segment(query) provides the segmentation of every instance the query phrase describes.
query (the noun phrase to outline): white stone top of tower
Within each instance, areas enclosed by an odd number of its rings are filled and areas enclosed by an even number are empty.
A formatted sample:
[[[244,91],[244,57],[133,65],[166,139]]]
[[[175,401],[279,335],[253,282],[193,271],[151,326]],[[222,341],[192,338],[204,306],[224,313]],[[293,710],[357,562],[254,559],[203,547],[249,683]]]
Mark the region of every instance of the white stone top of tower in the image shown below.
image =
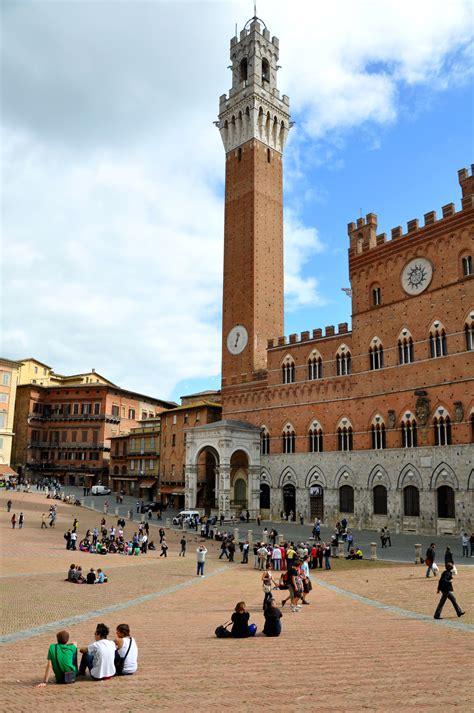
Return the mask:
[[[289,98],[285,95],[281,96],[277,86],[277,79],[279,51],[279,39],[271,36],[264,23],[255,16],[246,23],[239,37],[232,37],[230,44],[230,52],[232,76],[232,87],[227,95],[220,96],[219,118],[216,124],[220,131],[226,153],[254,138],[282,154],[288,133],[292,125],[289,112]]]

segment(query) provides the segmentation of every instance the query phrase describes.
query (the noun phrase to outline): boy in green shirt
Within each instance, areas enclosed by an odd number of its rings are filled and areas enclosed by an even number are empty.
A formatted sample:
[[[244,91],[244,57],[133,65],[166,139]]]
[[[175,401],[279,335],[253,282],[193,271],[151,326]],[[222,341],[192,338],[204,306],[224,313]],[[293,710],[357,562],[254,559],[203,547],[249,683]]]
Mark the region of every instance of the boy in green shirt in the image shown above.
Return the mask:
[[[37,687],[43,687],[47,685],[52,667],[56,680],[56,684],[64,683],[64,672],[73,672],[77,673],[77,646],[76,642],[69,643],[69,633],[64,630],[57,633],[57,644],[51,644],[48,651],[47,662],[43,682],[37,684]]]

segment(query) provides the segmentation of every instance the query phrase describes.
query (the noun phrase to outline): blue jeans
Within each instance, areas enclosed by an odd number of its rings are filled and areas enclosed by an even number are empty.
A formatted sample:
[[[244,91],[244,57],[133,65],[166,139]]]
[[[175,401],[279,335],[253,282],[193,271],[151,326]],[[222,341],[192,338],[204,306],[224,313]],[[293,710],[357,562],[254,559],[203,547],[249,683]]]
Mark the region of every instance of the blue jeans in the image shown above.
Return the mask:
[[[330,570],[331,568],[330,561],[329,557],[326,557],[325,560],[325,568],[326,570]]]
[[[197,562],[197,575],[204,575],[204,568],[205,562]]]

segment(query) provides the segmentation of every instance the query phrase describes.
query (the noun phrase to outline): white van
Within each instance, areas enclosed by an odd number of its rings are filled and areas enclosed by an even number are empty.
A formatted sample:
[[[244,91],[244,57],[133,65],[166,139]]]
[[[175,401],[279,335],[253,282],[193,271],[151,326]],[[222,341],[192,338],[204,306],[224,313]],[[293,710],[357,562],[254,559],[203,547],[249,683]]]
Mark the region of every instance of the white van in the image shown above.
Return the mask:
[[[196,510],[184,510],[179,512],[179,514],[173,518],[173,525],[181,525],[183,521],[188,522],[196,518],[200,518],[200,512]]]
[[[91,494],[94,495],[107,495],[111,494],[111,490],[105,486],[101,485],[93,485],[91,489]]]

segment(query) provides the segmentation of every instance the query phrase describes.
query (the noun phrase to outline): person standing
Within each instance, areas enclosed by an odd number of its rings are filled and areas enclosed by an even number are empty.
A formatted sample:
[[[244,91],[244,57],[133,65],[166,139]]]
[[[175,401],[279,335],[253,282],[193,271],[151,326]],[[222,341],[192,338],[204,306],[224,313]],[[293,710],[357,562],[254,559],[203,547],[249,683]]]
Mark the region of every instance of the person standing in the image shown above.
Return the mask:
[[[250,514],[248,510],[246,512],[246,522],[249,523],[250,518]]]
[[[383,526],[380,532],[381,546],[383,548],[387,547],[386,546],[386,540],[385,529]]]
[[[440,619],[442,610],[447,599],[451,601],[458,617],[464,616],[465,612],[460,607],[456,600],[453,592],[452,577],[453,563],[447,562],[445,571],[441,575],[438,585],[437,592],[442,594],[434,615],[434,619]]]
[[[11,510],[12,505],[12,501],[10,498],[7,502],[7,512],[10,512]]]
[[[352,530],[348,529],[347,532],[347,551],[349,552],[353,545],[353,535]]]
[[[449,546],[447,546],[445,552],[444,558],[445,564],[445,568],[448,562],[449,562],[454,565],[454,561],[452,552]]]
[[[281,552],[280,548],[274,545],[272,556],[273,567],[275,571],[280,571],[281,556]]]
[[[469,557],[469,541],[466,531],[462,536],[462,557]]]
[[[233,540],[230,540],[227,547],[228,554],[228,558],[229,562],[234,562],[235,548],[236,550]]]
[[[185,535],[183,535],[180,541],[180,543],[181,549],[179,553],[179,557],[185,557],[186,553],[186,549],[187,541]]]
[[[385,529],[385,533],[386,545],[388,542],[388,546],[391,547],[391,535],[388,527],[386,528]]]
[[[160,545],[165,537],[165,530],[162,528],[159,529]]]
[[[44,513],[42,513],[41,518],[42,518],[41,525],[41,529],[47,529],[46,520],[46,514]]]
[[[24,515],[22,511],[19,514],[18,525],[19,523],[19,529],[21,529],[23,528],[24,520]]]
[[[427,549],[425,557],[425,563],[427,566],[426,577],[429,578],[431,571],[436,578],[436,572],[433,566],[435,563],[436,554],[435,549],[435,543],[431,543],[429,548]]]
[[[207,552],[207,549],[202,542],[196,550],[197,556],[197,576],[205,577],[204,572],[205,560]]]
[[[16,518],[16,514],[14,513],[11,518],[11,523],[12,529],[15,529],[17,520]]]
[[[167,558],[167,554],[168,546],[165,539],[164,538],[161,542],[161,548],[160,557],[163,557]]]
[[[331,550],[330,546],[325,543],[322,543],[322,552],[324,557],[325,563],[325,567],[326,571],[331,569],[330,558],[331,554]]]
[[[249,541],[247,540],[243,543],[242,550],[242,564],[247,564],[248,562],[249,546],[250,548]]]
[[[470,548],[470,556],[473,557],[474,557],[474,531],[469,538]]]
[[[70,535],[70,549],[72,550],[76,550],[77,537],[77,533],[76,531],[72,531]]]
[[[225,554],[226,559],[230,559],[229,558],[227,551],[227,544],[225,539],[223,539],[220,547],[221,553],[220,551],[219,559],[221,559]]]

